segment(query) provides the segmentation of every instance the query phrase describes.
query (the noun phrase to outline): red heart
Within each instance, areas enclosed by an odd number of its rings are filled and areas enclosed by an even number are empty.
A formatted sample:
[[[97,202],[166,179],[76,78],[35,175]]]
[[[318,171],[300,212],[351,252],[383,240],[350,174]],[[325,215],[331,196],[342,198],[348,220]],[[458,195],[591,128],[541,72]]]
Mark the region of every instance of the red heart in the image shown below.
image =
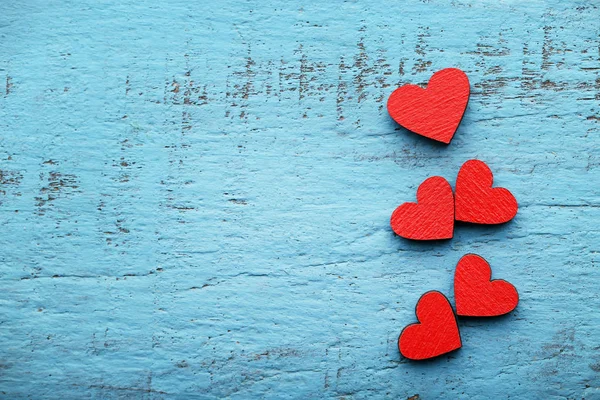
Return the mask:
[[[510,283],[503,280],[491,280],[491,269],[487,261],[478,255],[472,254],[467,254],[460,259],[456,268],[454,282],[454,287],[457,315],[465,316],[486,317],[502,315],[510,312],[516,308],[519,298],[516,288]]]
[[[394,232],[400,236],[408,239],[421,240],[428,240],[449,239],[453,237],[454,219],[454,198],[450,184],[443,177],[435,176],[427,179],[420,185],[417,191],[417,203],[405,203],[396,208],[392,214],[390,223]]]
[[[405,85],[395,90],[388,99],[387,106],[390,116],[399,124],[411,131],[418,134],[447,144],[451,141],[464,113],[468,102],[470,91],[468,78],[463,71],[453,68],[448,68],[436,72],[429,81],[426,89],[411,84]]]
[[[448,300],[442,293],[435,291],[431,291],[424,294],[419,300],[416,307],[416,315],[420,323],[412,324],[404,328],[399,337],[398,344],[400,352],[404,357],[415,360],[427,359],[441,355],[457,349],[462,346],[459,330],[452,308]]]
[[[458,174],[455,191],[455,208],[456,220],[461,221],[482,224],[497,224],[504,223],[512,219],[516,215],[518,208],[517,201],[510,191],[504,188],[492,188],[493,180],[493,175],[490,169],[484,162],[477,160],[469,160],[463,164]]]

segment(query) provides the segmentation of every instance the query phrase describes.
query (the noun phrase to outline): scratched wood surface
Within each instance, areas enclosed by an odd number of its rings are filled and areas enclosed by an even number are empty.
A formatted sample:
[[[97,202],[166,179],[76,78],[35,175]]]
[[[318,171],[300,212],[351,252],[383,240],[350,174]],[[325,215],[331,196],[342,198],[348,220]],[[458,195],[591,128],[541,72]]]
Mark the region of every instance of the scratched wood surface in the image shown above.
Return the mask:
[[[382,1],[378,2],[182,1],[43,1],[0,2],[0,391],[0,398],[291,399],[600,398],[600,151],[599,4],[594,1]],[[425,291],[440,290],[452,300],[453,271],[458,259],[469,252],[486,257],[496,275],[513,282],[522,297],[516,311],[497,319],[459,320],[464,348],[425,364],[410,362],[399,356],[396,339],[404,326],[415,321],[414,304]],[[438,174],[453,182],[461,164],[472,157],[482,159],[491,167],[497,184],[511,189],[521,205],[515,220],[501,226],[458,225],[454,239],[440,243],[413,243],[395,236],[388,225],[391,212],[403,201],[413,201],[419,182]],[[385,112],[386,97],[401,83],[425,83],[434,71],[448,67],[459,67],[470,76],[472,94],[461,126],[449,147],[418,137],[397,126]]]

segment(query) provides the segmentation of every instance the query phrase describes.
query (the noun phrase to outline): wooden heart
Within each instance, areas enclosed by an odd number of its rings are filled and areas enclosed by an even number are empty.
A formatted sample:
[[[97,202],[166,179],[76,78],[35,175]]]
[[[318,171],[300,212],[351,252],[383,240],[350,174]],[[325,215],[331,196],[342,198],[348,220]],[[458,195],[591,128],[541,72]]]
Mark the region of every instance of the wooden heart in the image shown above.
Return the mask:
[[[502,280],[491,280],[491,269],[488,262],[483,258],[474,254],[467,254],[460,259],[456,268],[454,282],[454,289],[457,315],[463,316],[484,317],[499,316],[510,312],[516,308],[519,298],[516,288],[509,282]]]
[[[394,232],[400,236],[408,239],[419,240],[428,240],[449,239],[453,237],[454,219],[454,198],[450,184],[443,177],[435,176],[427,179],[420,185],[417,191],[417,203],[405,203],[396,208],[391,217],[390,223]]]
[[[414,133],[448,144],[452,139],[460,123],[467,105],[470,93],[469,80],[464,72],[455,68],[448,68],[436,72],[429,81],[426,89],[411,84],[405,85],[395,90],[390,96],[387,103],[387,108],[390,115],[396,122]]]
[[[419,323],[409,325],[402,330],[398,342],[400,353],[405,357],[414,360],[420,360],[435,357],[457,349],[462,346],[460,335],[456,319],[451,306],[448,300],[442,293],[435,291],[431,291],[424,294],[419,300],[416,307],[416,315]]]
[[[512,219],[516,214],[518,210],[517,201],[510,191],[504,188],[493,188],[493,175],[490,169],[484,162],[477,160],[469,160],[463,164],[458,174],[455,190],[455,220],[480,224],[497,224],[504,223]]]

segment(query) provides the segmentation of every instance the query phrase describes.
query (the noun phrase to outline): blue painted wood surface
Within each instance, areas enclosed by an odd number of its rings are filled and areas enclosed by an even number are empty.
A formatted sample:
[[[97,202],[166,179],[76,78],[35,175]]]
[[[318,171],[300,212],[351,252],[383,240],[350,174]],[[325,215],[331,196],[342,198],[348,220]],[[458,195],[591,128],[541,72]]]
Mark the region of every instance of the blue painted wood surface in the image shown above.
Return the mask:
[[[0,355],[0,398],[24,398],[371,399],[600,398],[600,263],[599,12],[597,1],[517,1],[329,2],[157,1],[78,1],[0,2]],[[431,362],[415,363],[401,359],[395,342],[403,326],[414,321],[414,304],[424,291],[440,290],[452,299],[452,274],[459,257],[473,251],[489,260],[496,276],[511,280],[522,295],[517,311],[495,320],[460,320],[463,349]],[[443,243],[413,243],[394,236],[387,221],[397,204],[413,200],[417,186],[428,176],[441,175],[453,182],[460,165],[470,157],[485,160],[494,171],[497,184],[511,189],[521,204],[516,219],[501,227],[458,226],[454,239]],[[457,66],[469,74],[473,95],[453,143],[448,148],[404,131],[391,121],[384,108],[388,94],[401,83],[425,83],[434,71]]]

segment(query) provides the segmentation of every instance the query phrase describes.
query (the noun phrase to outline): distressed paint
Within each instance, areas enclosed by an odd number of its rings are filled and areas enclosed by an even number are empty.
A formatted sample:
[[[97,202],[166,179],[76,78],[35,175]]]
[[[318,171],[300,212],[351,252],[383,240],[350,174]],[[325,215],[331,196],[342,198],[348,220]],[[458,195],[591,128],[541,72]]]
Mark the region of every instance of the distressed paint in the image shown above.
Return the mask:
[[[600,243],[599,49],[598,4],[590,1],[510,1],[312,2],[172,1],[38,1],[0,3],[0,290],[0,395],[7,398],[194,398],[387,399],[492,398],[600,398]],[[452,299],[453,268],[464,253],[480,254],[519,289],[522,301],[514,312],[495,320],[459,320],[464,347],[448,356],[422,364],[400,358],[396,341],[403,326],[414,321],[415,303],[424,291],[440,290]],[[414,243],[395,237],[389,226],[390,214],[399,203],[412,199],[420,181],[437,174],[453,182],[462,162],[474,158],[484,160],[494,172],[495,184],[511,189],[521,206],[515,220],[501,226],[458,225],[453,239],[442,243]],[[387,96],[401,83],[425,83],[435,70],[455,66],[467,72],[473,89],[464,119],[449,148],[406,132],[391,120],[384,109]]]

